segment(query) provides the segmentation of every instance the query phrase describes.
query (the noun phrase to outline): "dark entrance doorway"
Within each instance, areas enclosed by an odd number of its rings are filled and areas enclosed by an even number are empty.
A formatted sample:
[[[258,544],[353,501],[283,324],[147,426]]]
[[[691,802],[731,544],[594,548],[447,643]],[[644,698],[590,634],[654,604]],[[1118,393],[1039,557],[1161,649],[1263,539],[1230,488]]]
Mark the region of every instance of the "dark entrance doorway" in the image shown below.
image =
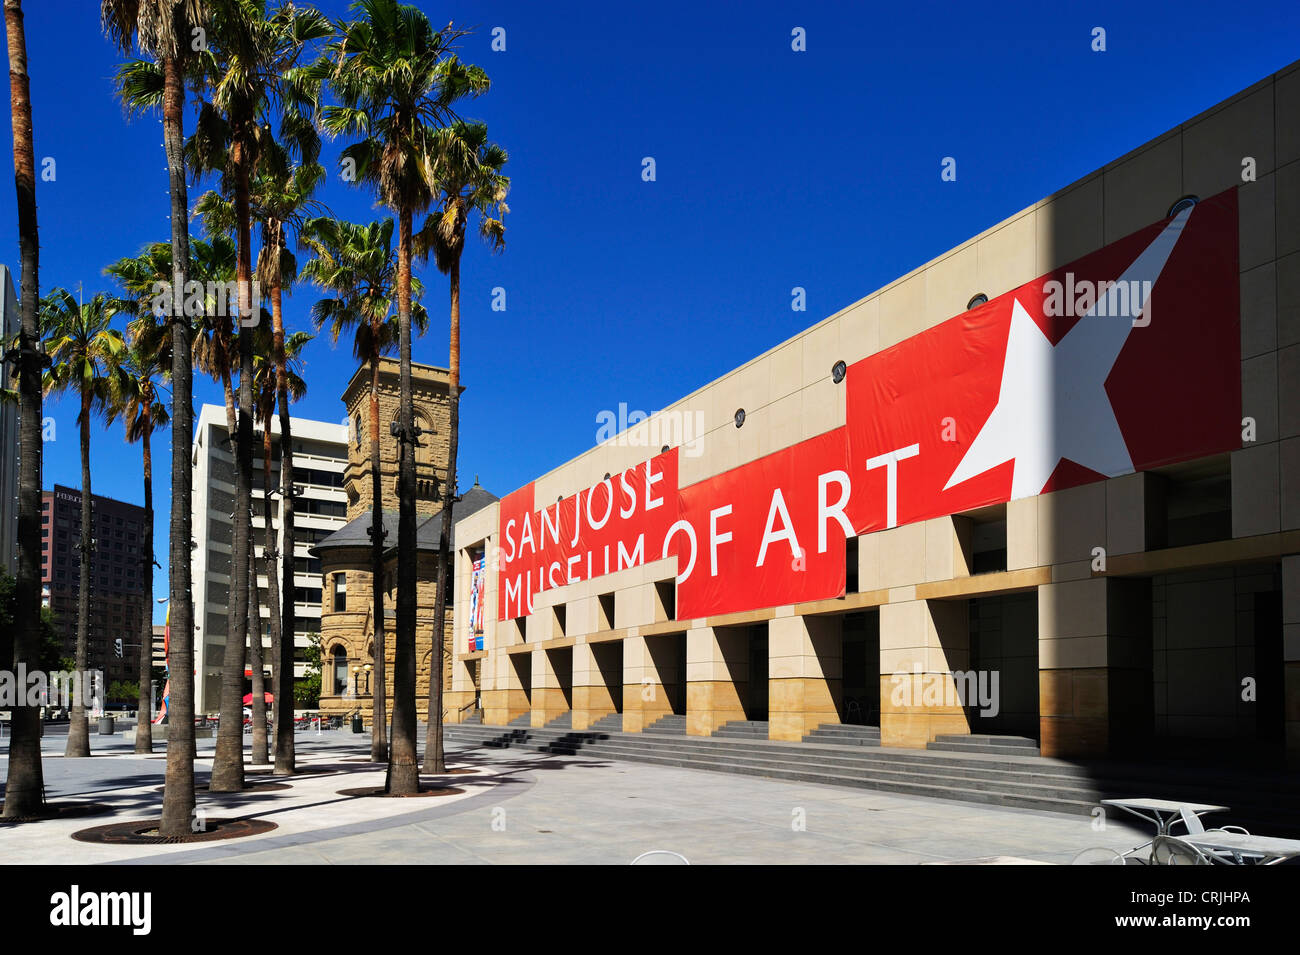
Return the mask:
[[[621,714],[623,710],[623,644],[620,640],[601,643],[592,644],[591,649],[594,662],[613,707],[613,712]]]
[[[761,625],[749,628],[748,653],[748,667],[747,692],[742,696],[747,720],[765,722],[769,717],[769,640],[767,626]]]
[[[532,664],[531,653],[510,654],[510,662],[516,687],[522,690],[527,705],[531,708],[532,704]]]
[[[841,722],[854,725],[880,726],[879,611],[874,609],[863,612],[846,614],[843,619],[842,670],[843,689],[840,716]]]
[[[572,709],[573,690],[572,683],[572,662],[573,652],[571,647],[565,647],[546,651],[549,665],[555,675],[556,681],[564,702],[565,711]]]
[[[990,595],[969,600],[970,674],[962,687],[978,698],[964,700],[972,734],[1020,736],[1036,740],[1040,737],[1037,593]]]

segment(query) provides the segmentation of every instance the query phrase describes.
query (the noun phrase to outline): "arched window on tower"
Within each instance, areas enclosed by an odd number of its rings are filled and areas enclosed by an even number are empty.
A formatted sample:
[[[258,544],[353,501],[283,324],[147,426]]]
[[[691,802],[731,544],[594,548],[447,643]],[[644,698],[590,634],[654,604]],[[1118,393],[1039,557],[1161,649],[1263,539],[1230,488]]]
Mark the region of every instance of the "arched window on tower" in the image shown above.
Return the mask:
[[[333,695],[343,695],[347,692],[348,676],[347,656],[342,646],[336,645],[332,651]]]

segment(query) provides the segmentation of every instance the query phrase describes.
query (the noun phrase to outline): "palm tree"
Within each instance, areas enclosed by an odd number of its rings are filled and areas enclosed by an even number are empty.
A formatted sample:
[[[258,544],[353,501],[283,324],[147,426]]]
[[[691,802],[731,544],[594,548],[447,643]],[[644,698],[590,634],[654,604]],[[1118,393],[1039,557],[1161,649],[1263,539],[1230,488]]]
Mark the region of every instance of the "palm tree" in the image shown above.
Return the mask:
[[[188,238],[190,258],[186,273],[204,290],[201,302],[197,292],[186,298],[186,310],[191,321],[191,368],[198,368],[218,381],[232,373],[229,355],[235,348],[227,347],[224,353],[218,347],[217,334],[224,307],[223,291],[233,279],[235,256],[234,242],[227,235],[214,235],[209,242],[193,235]],[[171,243],[155,242],[144,247],[139,255],[125,257],[107,266],[104,272],[116,279],[127,296],[122,308],[133,317],[128,326],[128,338],[143,336],[160,355],[163,371],[172,367],[170,328],[158,320],[167,317],[158,304],[157,290],[169,281],[172,271]],[[225,389],[228,396],[233,395],[233,389]]]
[[[453,505],[457,497],[456,475],[458,447],[460,378],[460,262],[471,217],[478,216],[478,232],[494,253],[504,248],[504,216],[509,210],[505,203],[510,180],[500,172],[509,158],[503,148],[489,141],[485,123],[458,121],[438,132],[432,175],[439,193],[434,212],[429,216],[416,243],[417,252],[432,253],[439,271],[449,275],[450,294],[448,467],[442,509],[434,619],[427,735],[424,771],[429,774],[444,774],[442,711],[445,618]]]
[[[278,401],[281,430],[282,534],[286,558],[282,566],[284,594],[294,593],[294,555],[295,549],[292,438],[282,300],[297,278],[297,262],[289,247],[289,233],[300,231],[308,215],[325,207],[311,196],[325,177],[324,168],[314,161],[294,165],[288,150],[265,133],[260,140],[258,170],[250,188],[249,207],[251,218],[261,226],[261,245],[257,266],[258,283],[269,291],[272,330],[270,344],[279,383]],[[276,669],[276,775],[288,775],[295,771],[292,706],[292,667]],[[237,226],[236,204],[211,191],[201,198],[197,208],[210,229],[235,230]],[[293,601],[285,600],[279,625],[273,631],[275,655],[292,661],[295,620]]]
[[[237,254],[236,273],[241,321],[250,325],[257,320],[252,304],[251,189],[262,148],[269,137],[268,116],[279,113],[279,136],[305,163],[314,162],[320,146],[310,120],[319,96],[319,83],[298,67],[312,43],[332,35],[329,21],[315,10],[286,2],[268,12],[264,0],[215,0],[208,46],[202,56],[202,72],[211,86],[211,99],[202,106],[192,150],[200,169],[220,170],[225,190],[233,201]],[[241,338],[234,535],[232,546],[234,623],[227,640],[221,695],[221,720],[210,786],[211,791],[235,791],[243,788],[242,735],[242,681],[248,616],[251,527],[253,346],[251,336]]]
[[[116,301],[99,292],[85,305],[66,289],[56,288],[41,300],[41,323],[52,365],[43,378],[46,394],[60,394],[75,390],[80,406],[79,414],[81,470],[81,522],[79,552],[80,571],[76,631],[76,671],[86,673],[90,616],[92,532],[92,496],[90,457],[90,419],[106,410],[123,374],[119,366],[126,349],[121,333],[110,326],[119,307]],[[74,698],[65,757],[88,757],[90,753],[85,702],[79,694]]]
[[[454,120],[453,107],[461,98],[486,92],[490,81],[481,69],[461,63],[450,47],[463,33],[448,28],[437,32],[419,9],[390,0],[357,0],[358,20],[338,25],[339,38],[328,46],[328,57],[316,66],[316,75],[327,78],[340,103],[323,108],[320,123],[329,134],[362,136],[343,150],[342,161],[355,168],[355,178],[374,190],[381,202],[397,214],[399,234],[396,291],[398,309],[400,381],[398,558],[392,738],[387,787],[393,794],[412,794],[419,790],[419,769],[416,750],[415,651],[417,569],[414,450],[419,436],[415,428],[411,376],[411,271],[413,216],[426,210],[434,199],[429,173],[436,130]]]
[[[170,419],[166,404],[159,398],[160,381],[165,375],[157,334],[138,333],[131,336],[121,364],[122,375],[114,376],[111,382],[114,386],[108,410],[110,423],[121,417],[128,443],[140,442],[142,446],[145,517],[141,551],[142,585],[146,598],[146,609],[142,616],[140,640],[138,714],[135,753],[152,753],[151,704],[150,684],[152,677],[152,618],[148,611],[153,592],[153,486],[151,436],[153,432],[167,425]]]
[[[292,719],[292,695],[282,703],[281,674],[287,666],[290,695],[292,691],[293,658],[291,641],[287,657],[281,640],[280,595],[276,571],[277,552],[273,519],[272,489],[273,425],[279,391],[279,380],[272,338],[262,324],[256,331],[254,378],[255,414],[263,432],[262,460],[263,470],[264,562],[268,586],[269,622],[275,683],[274,702],[276,717],[287,711]],[[260,607],[255,607],[251,619],[255,622],[250,647],[253,675],[253,763],[267,763],[266,746],[264,687],[259,677],[262,664]],[[302,350],[313,336],[299,331],[285,341],[287,390],[292,401],[298,401],[306,392],[306,382],[300,375]],[[284,559],[293,567],[293,554],[291,545],[286,542]],[[287,590],[284,599],[293,606],[293,590]],[[276,723],[277,743],[284,730]],[[282,454],[286,439],[281,435]]]
[[[20,413],[18,572],[15,597],[13,656],[0,661],[0,666],[22,666],[39,670],[41,550],[41,428],[42,410],[40,336],[38,316],[38,234],[31,107],[23,15],[21,0],[5,0],[4,11],[9,56],[11,118],[21,266],[20,277],[21,322],[17,345]],[[34,816],[44,804],[39,714],[36,708],[20,705],[12,708],[12,726],[3,814],[6,819]]]
[[[364,226],[328,218],[316,218],[305,224],[299,241],[316,256],[303,267],[302,276],[333,296],[319,298],[311,310],[317,328],[328,328],[335,344],[346,331],[353,331],[353,355],[370,369],[369,423],[371,472],[371,534],[371,560],[374,679],[371,760],[387,761],[386,652],[382,582],[384,578],[383,506],[378,389],[380,359],[398,346],[399,330],[394,308],[396,264],[392,243],[394,221],[390,218]],[[421,335],[427,329],[427,311],[418,301],[411,302],[411,320]],[[413,294],[417,299],[422,291],[420,282],[412,277]]]
[[[119,72],[119,89],[125,105],[134,112],[161,108],[170,197],[171,261],[176,264],[167,285],[173,295],[170,315],[173,400],[170,527],[169,532],[170,651],[184,664],[173,668],[164,795],[160,833],[172,838],[189,833],[195,805],[193,770],[195,747],[193,728],[194,702],[194,634],[191,592],[192,480],[189,455],[193,421],[189,323],[184,319],[183,294],[189,275],[188,199],[183,148],[184,77],[192,49],[192,28],[206,20],[205,0],[101,0],[101,16],[105,30],[121,51],[129,51],[133,34],[142,53],[153,58],[163,81],[159,84],[132,85],[129,73]]]

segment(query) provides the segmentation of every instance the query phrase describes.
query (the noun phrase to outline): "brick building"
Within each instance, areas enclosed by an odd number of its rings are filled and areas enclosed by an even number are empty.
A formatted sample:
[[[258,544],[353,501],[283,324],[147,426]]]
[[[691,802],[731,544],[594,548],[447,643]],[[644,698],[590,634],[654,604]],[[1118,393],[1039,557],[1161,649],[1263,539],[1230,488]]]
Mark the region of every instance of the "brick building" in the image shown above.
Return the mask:
[[[145,508],[99,495],[92,495],[91,608],[87,668],[102,670],[106,683],[138,680],[142,619],[151,612],[149,595],[144,592],[141,562]],[[54,611],[56,627],[62,636],[65,656],[75,656],[79,584],[79,546],[81,531],[81,491],[56,484],[53,490],[42,492],[42,602]],[[122,656],[116,654],[115,641],[122,641]]]

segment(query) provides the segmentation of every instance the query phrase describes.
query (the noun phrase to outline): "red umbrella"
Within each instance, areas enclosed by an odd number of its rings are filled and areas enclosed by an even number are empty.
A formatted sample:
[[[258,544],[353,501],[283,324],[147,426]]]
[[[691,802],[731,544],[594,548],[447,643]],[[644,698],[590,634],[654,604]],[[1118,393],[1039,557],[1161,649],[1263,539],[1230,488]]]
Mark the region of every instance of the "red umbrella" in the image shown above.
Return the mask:
[[[253,693],[248,693],[243,698],[243,705],[251,705],[253,698]],[[264,701],[269,704],[273,702],[273,695],[269,692],[264,692]]]

